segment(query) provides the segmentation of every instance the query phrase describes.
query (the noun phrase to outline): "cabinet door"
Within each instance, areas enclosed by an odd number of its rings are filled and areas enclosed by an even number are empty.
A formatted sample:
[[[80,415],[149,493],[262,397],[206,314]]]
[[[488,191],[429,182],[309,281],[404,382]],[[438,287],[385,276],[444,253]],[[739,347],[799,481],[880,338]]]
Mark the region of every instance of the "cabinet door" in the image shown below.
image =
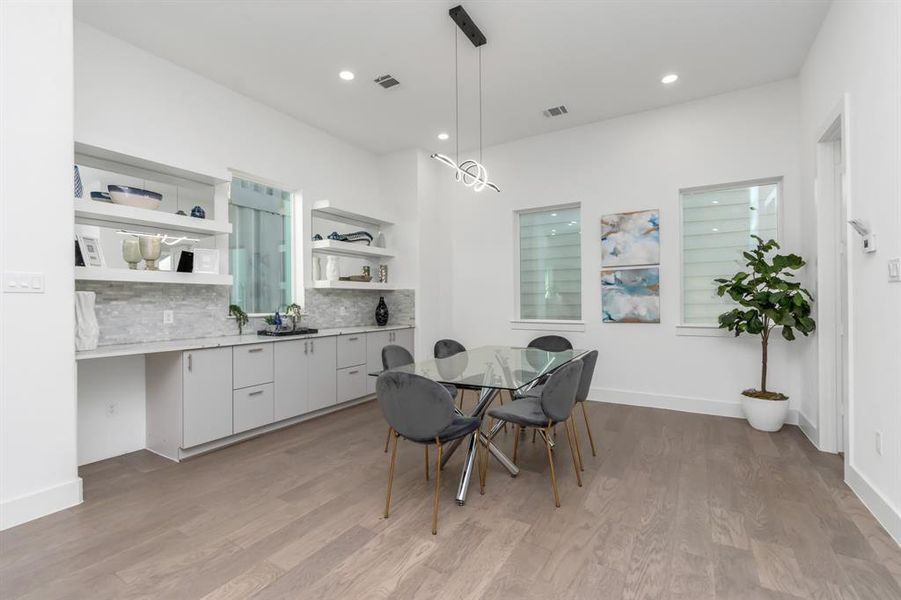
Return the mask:
[[[357,334],[342,335],[337,337],[337,368],[343,368],[357,366],[364,364],[366,360],[366,335],[361,333]]]
[[[234,421],[234,433],[238,433],[273,423],[273,383],[262,384],[233,391]]]
[[[366,368],[364,364],[337,370],[337,403],[344,402],[362,397],[366,395]]]
[[[233,363],[234,389],[238,389],[273,382],[273,342],[267,342],[262,344],[244,345],[233,346]]]
[[[310,352],[308,356],[308,393],[309,407],[311,411],[335,405],[337,396],[336,379],[337,362],[336,337],[326,337],[310,339]]]
[[[390,338],[391,331],[378,331],[367,333],[366,341],[367,347],[367,362],[366,367],[367,371],[366,394],[374,394],[376,389],[376,377],[370,376],[370,373],[381,371],[383,367],[382,364],[381,353],[383,348],[391,343]]]
[[[412,328],[394,330],[392,338],[393,344],[401,346],[408,350],[411,354],[415,356],[414,349],[414,337]]]
[[[309,411],[308,392],[308,375],[309,341],[304,339],[274,343],[274,417],[276,421],[285,419],[300,415]]]
[[[231,435],[233,431],[232,372],[232,347],[196,350],[183,353],[183,432],[182,447],[187,448]]]

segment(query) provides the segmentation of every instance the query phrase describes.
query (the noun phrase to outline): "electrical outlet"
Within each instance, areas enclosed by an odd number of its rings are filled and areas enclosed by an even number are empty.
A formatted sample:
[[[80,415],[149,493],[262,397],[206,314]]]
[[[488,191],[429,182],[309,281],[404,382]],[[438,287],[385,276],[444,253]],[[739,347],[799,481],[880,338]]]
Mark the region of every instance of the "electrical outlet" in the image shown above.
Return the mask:
[[[882,431],[875,431],[875,439],[876,451],[878,455],[882,455]]]
[[[170,310],[163,310],[163,325],[174,324],[174,311]]]

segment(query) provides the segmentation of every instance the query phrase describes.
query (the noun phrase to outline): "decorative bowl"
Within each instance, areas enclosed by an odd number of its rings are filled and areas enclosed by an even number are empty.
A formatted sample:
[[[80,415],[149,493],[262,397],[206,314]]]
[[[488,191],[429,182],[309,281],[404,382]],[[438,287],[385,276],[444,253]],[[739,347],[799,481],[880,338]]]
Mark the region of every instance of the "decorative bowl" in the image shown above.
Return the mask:
[[[112,202],[112,200],[109,193],[105,192],[94,191],[89,194],[93,200],[98,201],[110,203]]]
[[[155,192],[134,187],[114,185],[107,185],[113,203],[135,207],[154,210],[160,207],[162,198],[162,194]]]

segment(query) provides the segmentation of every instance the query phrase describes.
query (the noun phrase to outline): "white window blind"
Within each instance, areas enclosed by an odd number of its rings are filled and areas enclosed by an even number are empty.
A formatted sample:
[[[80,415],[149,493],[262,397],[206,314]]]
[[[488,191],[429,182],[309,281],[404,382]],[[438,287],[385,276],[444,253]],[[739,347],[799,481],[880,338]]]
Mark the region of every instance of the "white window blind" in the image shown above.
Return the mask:
[[[580,211],[578,207],[568,207],[518,212],[519,296],[519,319],[556,320],[581,320],[581,240]]]
[[[715,278],[730,277],[744,265],[743,252],[755,246],[756,242],[750,235],[757,235],[765,240],[778,238],[778,208],[780,189],[780,179],[767,181],[681,191],[682,215],[682,323],[688,325],[716,325],[718,316],[735,304],[731,299],[717,297]]]

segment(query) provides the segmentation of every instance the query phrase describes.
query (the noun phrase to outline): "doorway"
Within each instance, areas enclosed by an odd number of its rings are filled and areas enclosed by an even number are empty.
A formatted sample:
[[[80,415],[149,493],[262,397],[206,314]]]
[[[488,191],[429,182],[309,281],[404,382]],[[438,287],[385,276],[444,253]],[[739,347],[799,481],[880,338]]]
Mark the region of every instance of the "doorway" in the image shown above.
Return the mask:
[[[817,144],[816,186],[817,234],[818,328],[820,412],[819,425],[820,446],[822,450],[845,454],[848,448],[850,379],[849,372],[849,317],[850,295],[848,271],[848,177],[846,112],[842,105],[825,128]]]

